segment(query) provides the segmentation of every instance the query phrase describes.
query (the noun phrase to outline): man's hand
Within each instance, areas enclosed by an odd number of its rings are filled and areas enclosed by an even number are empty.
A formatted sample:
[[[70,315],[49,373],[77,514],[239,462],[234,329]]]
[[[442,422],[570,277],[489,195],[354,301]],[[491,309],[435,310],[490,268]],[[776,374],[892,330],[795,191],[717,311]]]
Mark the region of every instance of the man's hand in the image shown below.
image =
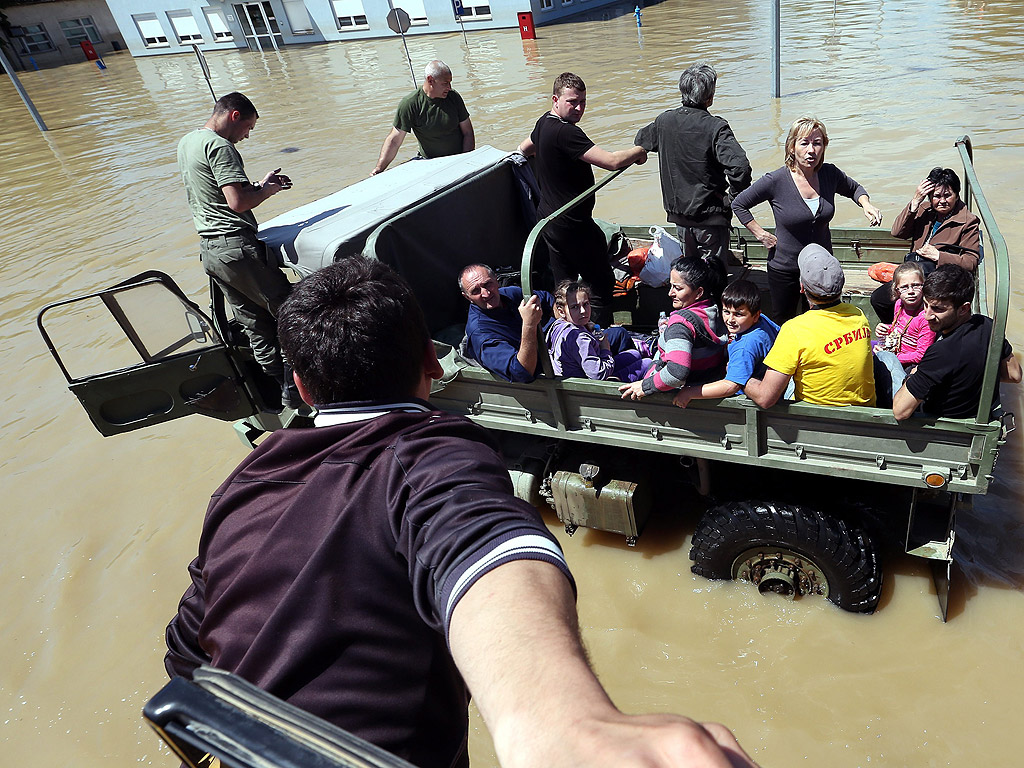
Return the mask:
[[[637,400],[642,399],[645,395],[643,388],[643,380],[627,384],[624,384],[618,388],[621,394],[621,399],[628,399]]]
[[[289,177],[280,173],[281,167],[265,175],[259,186],[267,189],[270,195],[276,194],[279,191],[292,188],[293,184]]]
[[[613,708],[605,714],[591,719],[583,718],[573,723],[570,731],[551,741],[538,755],[546,766],[586,766],[590,768],[757,768],[755,764],[740,746],[729,729],[719,723],[699,723],[686,717],[670,714],[626,715]],[[503,768],[525,768],[539,764],[514,753],[498,756]]]
[[[537,295],[531,295],[528,299],[524,299],[519,306],[519,312],[522,318],[524,330],[528,328],[535,330],[539,325],[543,316],[543,310]]]
[[[521,768],[586,766],[590,768],[756,768],[728,730],[719,724],[701,724],[682,716],[663,714],[632,716],[621,713],[613,704],[588,665],[579,635],[573,594],[566,578],[553,564],[537,561],[515,561],[498,567],[481,577],[457,604],[451,620],[450,641],[453,656],[492,735],[501,768]],[[558,685],[537,685],[537,681],[558,679]]]

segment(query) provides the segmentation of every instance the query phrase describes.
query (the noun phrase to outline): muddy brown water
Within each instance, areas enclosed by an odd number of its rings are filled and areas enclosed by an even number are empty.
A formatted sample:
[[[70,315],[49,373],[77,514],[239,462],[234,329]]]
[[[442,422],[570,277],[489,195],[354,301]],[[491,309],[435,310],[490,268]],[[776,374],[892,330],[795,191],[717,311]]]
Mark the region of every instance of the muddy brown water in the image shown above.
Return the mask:
[[[149,268],[167,271],[202,305],[206,289],[173,153],[179,135],[205,122],[211,99],[193,57],[109,58],[106,72],[84,64],[21,75],[51,131],[39,134],[9,82],[0,82],[0,152],[4,173],[0,329],[4,534],[0,549],[3,627],[0,644],[0,750],[6,765],[175,764],[138,716],[144,701],[163,684],[162,631],[187,581],[208,496],[246,452],[226,424],[195,417],[119,438],[100,439],[68,390],[34,329],[35,312],[45,303],[106,286]],[[683,509],[660,509],[634,551],[617,537],[582,530],[569,540],[551,518],[580,584],[580,614],[595,666],[617,703],[627,711],[675,711],[728,724],[765,766],[959,766],[1019,764],[1024,610],[1024,528],[1020,433],[1002,450],[994,490],[958,521],[958,568],[949,624],[940,624],[931,576],[922,562],[900,557],[888,563],[880,611],[869,617],[845,614],[824,601],[767,599],[740,584],[707,582],[690,575],[687,554],[694,518]],[[958,166],[953,140],[965,132],[976,142],[977,168],[1019,271],[1024,147],[1021,8],[1012,2],[856,0],[816,5],[783,3],[783,99],[769,99],[768,3],[732,1],[705,3],[670,0],[646,8],[640,32],[627,12],[541,29],[539,41],[521,42],[515,30],[471,34],[409,39],[416,69],[436,56],[450,62],[482,143],[513,149],[546,107],[551,79],[563,70],[577,71],[590,86],[584,129],[605,149],[625,147],[637,128],[679,100],[674,81],[689,62],[706,57],[720,68],[719,92],[712,111],[727,116],[759,175],[780,165],[785,126],[806,112],[825,120],[832,140],[827,157],[864,184],[889,223],[932,165]],[[253,178],[281,166],[296,184],[258,209],[261,220],[357,181],[371,170],[398,99],[412,87],[400,41],[388,39],[256,53],[210,54],[215,89],[246,91],[263,115],[242,153]],[[664,222],[655,162],[620,176],[598,202],[598,214],[627,223]],[[486,730],[475,718],[471,746],[475,766],[495,764]],[[1008,336],[1024,347],[1024,301],[1015,287]],[[860,224],[859,208],[842,201],[836,224]],[[1004,390],[1004,399],[1021,414],[1019,393]],[[86,356],[104,344],[81,334]]]

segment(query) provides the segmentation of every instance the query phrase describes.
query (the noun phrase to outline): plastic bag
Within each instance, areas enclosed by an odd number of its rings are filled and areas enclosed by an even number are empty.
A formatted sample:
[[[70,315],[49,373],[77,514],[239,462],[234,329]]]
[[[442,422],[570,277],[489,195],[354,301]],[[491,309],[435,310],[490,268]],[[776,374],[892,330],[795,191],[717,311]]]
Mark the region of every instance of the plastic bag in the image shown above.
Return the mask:
[[[652,226],[649,231],[654,241],[649,249],[647,257],[640,275],[640,279],[646,286],[659,287],[667,284],[670,278],[671,264],[682,255],[682,249],[680,243],[659,226]]]

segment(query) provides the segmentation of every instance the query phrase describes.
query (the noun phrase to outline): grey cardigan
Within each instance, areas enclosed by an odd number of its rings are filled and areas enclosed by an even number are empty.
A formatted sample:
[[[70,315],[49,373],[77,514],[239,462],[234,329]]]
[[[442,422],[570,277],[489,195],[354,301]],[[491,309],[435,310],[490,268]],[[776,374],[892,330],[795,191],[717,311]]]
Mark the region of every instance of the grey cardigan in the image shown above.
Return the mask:
[[[797,256],[802,248],[811,243],[817,243],[831,252],[832,248],[829,224],[835,213],[834,198],[837,193],[855,200],[868,193],[861,185],[830,163],[824,163],[818,170],[820,203],[816,214],[812,214],[796,187],[787,166],[767,173],[734,199],[731,205],[741,224],[745,225],[753,219],[750,209],[763,202],[770,202],[775,219],[777,246],[769,251],[768,257],[770,269],[798,273]]]

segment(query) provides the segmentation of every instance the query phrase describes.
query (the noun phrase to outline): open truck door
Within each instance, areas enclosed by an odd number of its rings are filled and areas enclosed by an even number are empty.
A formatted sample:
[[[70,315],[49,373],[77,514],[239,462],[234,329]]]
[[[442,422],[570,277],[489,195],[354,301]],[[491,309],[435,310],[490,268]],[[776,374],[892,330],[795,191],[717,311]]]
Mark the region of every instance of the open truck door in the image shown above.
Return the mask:
[[[246,387],[240,361],[218,333],[213,322],[180,289],[167,274],[150,270],[106,290],[46,305],[37,316],[37,327],[69,385],[101,435],[111,436],[196,413],[230,422],[249,417],[258,411],[253,393]]]
[[[216,757],[225,768],[414,768],[411,764],[311,714],[280,700],[233,674],[204,665],[196,670],[190,682],[180,677],[173,679],[146,704],[143,713],[145,719],[188,768],[208,768]]]

